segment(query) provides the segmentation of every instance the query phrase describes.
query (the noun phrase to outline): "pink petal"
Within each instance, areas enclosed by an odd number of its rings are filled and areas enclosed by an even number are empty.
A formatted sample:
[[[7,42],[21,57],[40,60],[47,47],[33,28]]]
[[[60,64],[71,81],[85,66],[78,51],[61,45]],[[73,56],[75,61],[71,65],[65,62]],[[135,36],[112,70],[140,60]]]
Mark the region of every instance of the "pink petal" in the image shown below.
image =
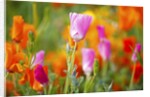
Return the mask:
[[[70,17],[71,25],[70,34],[71,36],[74,40],[75,41],[77,42],[83,39],[85,36],[90,25],[92,21],[92,17],[87,15],[74,13],[70,13],[69,15]]]
[[[46,85],[47,84],[49,80],[48,81],[48,77],[45,72],[42,66],[43,65],[37,65],[37,66],[34,71],[34,76],[37,81],[44,85]]]
[[[105,37],[105,31],[104,26],[99,25],[98,27],[97,25],[98,34],[100,39],[106,38]]]
[[[93,69],[94,60],[95,56],[95,53],[93,49],[85,48],[83,48],[82,51],[82,65],[84,73],[88,76],[90,75]]]
[[[104,61],[107,60],[111,59],[110,58],[111,53],[110,42],[110,41],[106,39],[102,39],[104,40],[100,42],[98,46],[98,47],[100,54]]]
[[[44,56],[45,52],[43,50],[39,51],[37,54],[36,52],[35,58],[35,60],[33,56],[32,60],[33,64],[32,67],[33,67],[38,64],[42,64],[43,66],[44,62]],[[33,61],[34,61],[34,62],[33,63]]]

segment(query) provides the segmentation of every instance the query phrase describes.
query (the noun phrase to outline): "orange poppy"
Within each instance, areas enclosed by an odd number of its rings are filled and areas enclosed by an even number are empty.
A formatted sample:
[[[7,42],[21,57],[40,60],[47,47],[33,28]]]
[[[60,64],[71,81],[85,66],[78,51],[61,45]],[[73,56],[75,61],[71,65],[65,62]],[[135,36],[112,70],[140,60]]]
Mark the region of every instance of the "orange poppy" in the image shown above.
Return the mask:
[[[14,16],[13,19],[13,23],[11,31],[11,36],[12,40],[19,44],[23,49],[26,48],[28,39],[28,35],[30,31],[31,32],[34,33],[35,36],[35,30],[34,26],[30,24],[25,23],[22,16]]]
[[[13,19],[13,23],[11,31],[11,37],[14,41],[19,42],[20,42],[23,37],[22,35],[23,31],[24,24],[24,20],[22,16],[14,16]]]
[[[34,78],[34,71],[36,67],[36,65],[33,69],[27,68],[26,69],[23,75],[19,81],[19,84],[23,85],[24,84],[27,82],[29,82],[30,86],[35,90],[38,92],[42,92],[43,90],[43,85]],[[43,66],[43,68],[47,76],[48,76],[48,67],[47,66]]]
[[[12,92],[13,89],[14,91],[14,86],[12,82],[13,81],[8,81],[7,79],[6,84],[6,89],[7,87],[6,95],[9,96]]]
[[[12,82],[12,81],[7,80],[6,83],[6,87],[7,91],[6,89],[6,95],[9,96],[10,96],[13,94],[15,96],[20,96],[20,94],[18,92],[15,88],[13,83]],[[11,95],[10,95],[10,94],[11,94]]]
[[[19,47],[20,46],[17,46],[12,43],[13,44],[9,43],[6,43],[6,70],[9,72],[19,72],[17,73],[23,72],[24,68],[23,70],[23,67],[27,67],[28,65],[28,60],[27,56],[23,53]]]
[[[139,19],[138,14],[134,8],[135,7],[131,7],[121,6],[118,8],[119,23],[119,28],[122,30],[128,31],[129,30],[135,25],[138,20]]]
[[[33,35],[34,38],[35,36],[36,35],[34,26],[30,24],[24,24],[23,31],[23,35],[22,33],[23,37],[20,43],[20,45],[22,48],[26,48],[28,40],[29,40],[29,36],[28,38],[29,34],[29,33],[33,33],[34,37]]]
[[[52,68],[55,73],[60,76],[65,77],[66,75],[67,74],[63,71],[67,70],[67,68],[66,57],[65,52],[59,52],[61,53],[57,53],[55,57],[54,55],[54,58],[52,62]],[[59,61],[58,62],[58,60],[59,60]]]
[[[143,7],[135,7],[135,9],[138,13],[140,23],[143,25]]]

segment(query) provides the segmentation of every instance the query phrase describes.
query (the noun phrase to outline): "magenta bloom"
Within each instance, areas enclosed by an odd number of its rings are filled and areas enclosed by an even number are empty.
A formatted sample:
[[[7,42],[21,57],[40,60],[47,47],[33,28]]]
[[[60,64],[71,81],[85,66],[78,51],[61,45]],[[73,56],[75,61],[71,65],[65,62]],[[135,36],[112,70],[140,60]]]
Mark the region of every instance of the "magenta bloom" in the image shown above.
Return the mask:
[[[48,81],[48,77],[45,72],[42,66],[43,65],[37,65],[37,66],[34,71],[34,76],[37,81],[44,85],[46,85],[47,84],[49,80]]]
[[[137,43],[135,48],[134,52],[140,52],[142,47],[140,43]]]
[[[39,51],[37,54],[36,52],[35,58],[35,60],[33,56],[32,60],[33,64],[32,67],[33,67],[38,64],[39,64],[43,65],[44,63],[44,56],[45,52],[43,50]],[[33,63],[33,61],[34,61],[34,62]]]
[[[73,13],[71,13],[69,14],[71,23],[70,32],[71,37],[73,38],[75,42],[79,42],[78,41],[84,38],[91,23],[92,19],[92,17],[88,15]]]
[[[83,70],[87,77],[88,76],[91,74],[91,73],[93,69],[94,60],[95,56],[95,53],[93,49],[85,48],[83,48],[82,51],[82,66]]]
[[[104,26],[99,26],[101,25],[97,26],[98,34],[98,35],[100,39],[101,40],[105,38],[105,31]]]
[[[100,54],[104,61],[111,59],[110,58],[111,52],[111,48],[110,41],[104,38],[99,44],[98,47],[98,51],[99,49]]]
[[[138,58],[137,59],[138,53],[140,53],[142,47],[140,43],[137,43],[133,53],[131,59],[133,62],[136,62]]]

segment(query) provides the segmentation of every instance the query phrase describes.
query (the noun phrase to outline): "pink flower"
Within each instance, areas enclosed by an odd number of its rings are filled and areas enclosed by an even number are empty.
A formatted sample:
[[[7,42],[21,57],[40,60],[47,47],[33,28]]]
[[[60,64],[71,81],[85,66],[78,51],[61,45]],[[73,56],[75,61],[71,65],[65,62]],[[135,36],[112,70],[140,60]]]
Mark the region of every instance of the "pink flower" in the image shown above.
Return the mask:
[[[140,43],[137,43],[135,48],[134,52],[140,52],[142,47]]]
[[[70,17],[71,25],[70,32],[71,36],[75,42],[77,42],[83,39],[84,38],[91,23],[92,19],[92,17],[88,15],[74,13],[70,13],[69,15]]]
[[[111,51],[111,50],[110,46],[111,48],[110,41],[104,38],[99,44],[98,47],[98,49],[103,60],[105,61],[110,59]]]
[[[39,64],[43,65],[44,63],[44,56],[45,52],[43,50],[39,51],[37,54],[36,52],[35,58],[35,60],[33,56],[32,60],[33,64],[32,67],[33,67],[38,64]],[[33,61],[34,61],[34,62],[33,63]]]
[[[104,26],[98,25],[100,26],[97,26],[98,33],[100,40],[104,39],[105,37],[105,31]]]
[[[44,70],[42,65],[40,64],[41,65],[37,65],[34,71],[34,76],[37,81],[44,85],[47,85],[49,80],[48,81],[48,76],[47,76],[45,71]]]
[[[138,53],[140,53],[142,47],[140,43],[137,43],[133,53],[131,59],[133,62],[136,62],[138,58],[136,57],[138,57]]]
[[[93,49],[87,48],[83,48],[82,51],[82,66],[83,70],[87,77],[88,76],[91,74],[91,73],[93,69],[94,60],[95,56],[95,53]]]

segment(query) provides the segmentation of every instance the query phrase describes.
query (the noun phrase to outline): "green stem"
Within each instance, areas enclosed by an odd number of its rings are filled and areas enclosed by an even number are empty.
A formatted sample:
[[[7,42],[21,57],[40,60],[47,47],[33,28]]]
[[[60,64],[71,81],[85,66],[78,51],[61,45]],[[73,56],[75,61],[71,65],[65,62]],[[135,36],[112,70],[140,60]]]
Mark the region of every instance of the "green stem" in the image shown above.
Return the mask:
[[[90,76],[86,77],[85,87],[84,88],[84,92],[88,92],[90,90],[94,80],[96,76],[95,75],[91,77]]]
[[[48,94],[47,93],[47,88],[46,87],[42,87],[44,88],[44,95]]]
[[[108,63],[105,61],[104,60],[102,72],[102,76],[104,79],[107,73],[108,67]]]
[[[53,83],[52,83],[50,84],[49,85],[48,94],[51,94],[52,86],[53,88]]]
[[[77,45],[76,42],[71,55],[67,57],[67,67],[68,65],[67,75],[66,79],[64,92],[65,94],[68,93],[68,88],[70,84],[70,76],[72,73],[74,63],[75,55],[76,47]],[[71,56],[71,60],[70,58]]]
[[[88,91],[87,87],[90,79],[90,75],[88,78],[86,75],[86,79],[84,87],[84,93],[88,92],[87,89]]]
[[[133,80],[135,72],[135,69],[136,65],[134,63],[134,65],[131,77],[130,84],[129,85],[129,89],[132,90],[133,88]]]
[[[69,80],[68,74],[67,74],[65,86],[64,93],[66,94],[68,92]]]
[[[35,27],[37,27],[38,21],[37,8],[36,2],[35,4],[34,2],[32,6],[33,8],[33,23]]]
[[[73,69],[75,57],[75,53],[77,45],[76,41],[75,44],[75,45],[73,49],[72,55],[71,59],[72,57],[71,62],[71,72]]]

